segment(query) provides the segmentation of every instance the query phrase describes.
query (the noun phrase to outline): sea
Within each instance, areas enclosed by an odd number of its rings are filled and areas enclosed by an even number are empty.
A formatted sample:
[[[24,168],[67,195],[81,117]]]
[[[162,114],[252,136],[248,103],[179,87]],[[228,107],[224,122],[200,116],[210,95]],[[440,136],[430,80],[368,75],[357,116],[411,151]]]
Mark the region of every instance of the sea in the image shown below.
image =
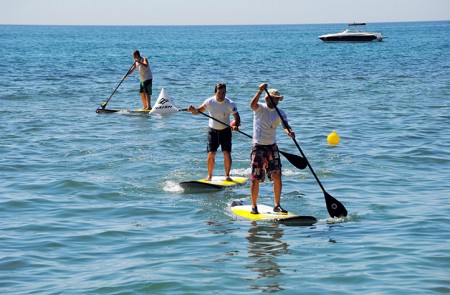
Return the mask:
[[[450,39],[450,21],[433,22],[369,23],[365,30],[384,34],[383,42],[359,43],[323,43],[317,36],[342,31],[348,24],[221,26],[40,26],[0,25],[0,294],[450,294]],[[286,226],[275,221],[255,222],[235,217],[229,209],[233,200],[250,200],[249,184],[215,192],[184,193],[178,182],[206,178],[206,143],[208,118],[182,111],[169,115],[97,114],[96,109],[109,99],[106,109],[142,109],[137,72],[120,82],[132,63],[132,51],[137,49],[148,58],[154,75],[152,105],[163,87],[178,109],[197,106],[213,95],[216,83],[227,83],[227,96],[236,103],[242,120],[241,132],[252,133],[253,113],[249,105],[261,82],[279,90],[285,99],[278,105],[287,115],[299,146],[279,128],[276,139],[281,150],[300,156],[302,151],[312,167],[300,171],[283,158],[282,207],[296,214],[315,216],[319,221],[311,226]],[[249,177],[251,139],[234,132],[231,175]],[[331,218],[326,208],[325,191],[342,203],[349,212],[346,218]],[[272,183],[267,180],[261,184],[258,203],[273,205]],[[223,175],[223,154],[218,150],[214,175]],[[335,130],[341,139],[337,145],[328,145],[327,136]]]

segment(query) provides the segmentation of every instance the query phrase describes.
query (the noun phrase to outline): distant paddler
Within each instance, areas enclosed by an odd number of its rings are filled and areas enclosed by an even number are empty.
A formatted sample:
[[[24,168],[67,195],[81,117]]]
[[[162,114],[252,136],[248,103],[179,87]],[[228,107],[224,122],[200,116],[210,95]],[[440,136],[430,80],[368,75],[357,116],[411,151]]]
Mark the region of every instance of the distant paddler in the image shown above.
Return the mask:
[[[152,81],[152,77],[153,79],[151,68],[147,58],[145,57],[141,57],[139,50],[133,51],[134,65],[130,69],[127,74],[124,75],[123,80],[128,76],[137,68],[139,73],[140,83],[140,92],[144,109],[147,110],[151,110]]]

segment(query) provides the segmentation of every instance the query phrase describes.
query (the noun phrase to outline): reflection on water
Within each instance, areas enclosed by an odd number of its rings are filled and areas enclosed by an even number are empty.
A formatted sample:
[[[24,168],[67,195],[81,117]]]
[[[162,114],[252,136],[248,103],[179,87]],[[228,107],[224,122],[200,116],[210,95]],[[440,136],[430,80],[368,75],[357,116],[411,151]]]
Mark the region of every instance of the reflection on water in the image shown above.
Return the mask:
[[[283,290],[279,282],[281,280],[275,280],[273,279],[283,274],[279,266],[276,261],[276,256],[277,256],[287,253],[289,245],[281,240],[284,230],[278,227],[278,224],[260,225],[253,221],[253,226],[248,230],[249,234],[246,239],[249,241],[248,253],[250,258],[254,258],[245,267],[253,271],[258,275],[255,278],[249,278],[255,282],[251,286],[252,289],[257,289],[265,293],[274,293]]]

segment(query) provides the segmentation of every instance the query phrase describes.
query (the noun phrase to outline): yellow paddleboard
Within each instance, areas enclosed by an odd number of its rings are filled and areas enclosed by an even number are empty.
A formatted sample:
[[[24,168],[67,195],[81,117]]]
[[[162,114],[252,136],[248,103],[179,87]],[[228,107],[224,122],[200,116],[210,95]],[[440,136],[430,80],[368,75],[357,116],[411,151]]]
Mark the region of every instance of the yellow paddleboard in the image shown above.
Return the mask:
[[[200,191],[206,191],[219,190],[236,186],[245,184],[248,179],[244,177],[235,176],[231,176],[232,181],[227,181],[224,176],[213,176],[210,181],[203,179],[183,182],[179,183],[185,192]]]
[[[257,221],[275,221],[287,225],[302,225],[306,226],[311,225],[317,222],[316,218],[312,216],[303,216],[297,215],[291,212],[285,213],[274,212],[273,207],[262,204],[257,204],[259,214],[252,214],[251,212],[252,208],[251,203],[252,202],[239,200],[240,201],[233,201],[230,208],[233,213],[238,216],[247,219]]]

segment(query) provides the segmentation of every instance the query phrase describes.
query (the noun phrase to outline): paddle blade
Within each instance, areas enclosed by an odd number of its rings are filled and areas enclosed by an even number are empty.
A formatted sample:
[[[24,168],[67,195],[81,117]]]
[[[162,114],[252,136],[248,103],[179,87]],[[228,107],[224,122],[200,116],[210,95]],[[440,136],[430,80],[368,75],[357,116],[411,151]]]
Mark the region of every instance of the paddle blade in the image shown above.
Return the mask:
[[[324,190],[324,195],[328,212],[331,217],[338,217],[338,218],[347,216],[347,211],[343,204],[337,200],[325,191]]]
[[[302,170],[306,168],[307,166],[307,161],[303,157],[296,155],[284,152],[280,150],[279,151],[291,164],[297,168]]]

